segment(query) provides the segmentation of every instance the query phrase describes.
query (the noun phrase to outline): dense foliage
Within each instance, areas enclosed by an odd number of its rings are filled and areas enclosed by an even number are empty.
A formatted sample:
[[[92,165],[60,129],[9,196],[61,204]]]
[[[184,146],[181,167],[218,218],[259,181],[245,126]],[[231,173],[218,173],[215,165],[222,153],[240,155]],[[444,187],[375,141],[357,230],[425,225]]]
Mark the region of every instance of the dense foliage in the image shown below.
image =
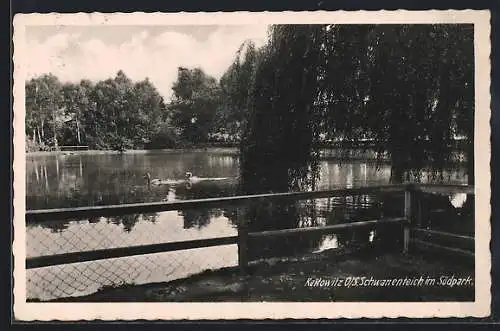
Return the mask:
[[[218,81],[214,78],[206,75],[201,69],[197,68],[192,70],[180,67],[178,70],[178,78],[172,88],[174,92],[174,96],[170,106],[172,113],[172,123],[179,131],[180,136],[184,141],[188,141],[194,144],[199,143],[207,142],[209,135],[213,128],[214,121],[219,104],[220,95]]]
[[[263,191],[296,190],[313,185],[318,169],[318,142],[321,122],[315,101],[317,93],[318,68],[316,64],[320,62],[321,53],[314,46],[320,36],[321,27],[295,26],[275,26],[268,46],[261,51],[258,65],[255,74],[255,81],[249,97],[250,113],[243,137],[242,150],[241,171],[243,190],[248,192]],[[262,159],[265,159],[268,166],[262,168]]]
[[[117,150],[151,148],[173,148],[196,145],[216,140],[228,140],[228,131],[233,142],[246,113],[242,110],[236,115],[229,113],[237,108],[228,106],[228,93],[222,94],[219,82],[214,78],[207,75],[199,68],[189,69],[180,67],[178,73],[178,79],[173,85],[173,99],[167,104],[151,82],[147,79],[134,83],[122,71],[118,72],[115,78],[93,83],[85,79],[78,83],[62,83],[56,76],[49,74],[34,78],[26,83],[26,122],[27,151],[56,149],[64,145],[85,145],[92,149],[112,149]]]
[[[381,152],[385,151],[390,155],[392,164],[392,179],[399,182],[404,179],[419,180],[423,170],[434,171],[439,175],[450,165],[455,138],[465,136],[469,145],[469,156],[472,162],[473,148],[474,76],[473,25],[380,25],[358,26],[343,25],[329,27],[325,37],[325,74],[321,87],[324,96],[328,131],[335,136],[355,141],[362,137],[359,132],[376,142]]]
[[[424,171],[438,179],[451,164],[458,136],[465,140],[464,151],[468,162],[469,181],[473,181],[474,64],[473,26],[468,25],[287,25],[272,27],[269,42],[261,50],[252,91],[248,96],[250,115],[243,135],[241,172],[244,190],[249,192],[264,191],[280,191],[314,188],[318,159],[317,143],[325,140],[358,143],[369,139],[382,157],[387,153],[391,159],[392,181],[414,180],[419,182]],[[266,159],[267,167],[262,167],[261,159]]]
[[[149,80],[134,83],[120,70],[114,79],[108,79],[95,84],[84,79],[78,84],[68,83],[62,84],[54,75],[45,75],[32,79],[26,83],[26,134],[32,144],[44,148],[62,145],[86,145],[93,149],[114,149],[121,150],[129,148],[144,148],[151,144],[157,136],[162,134],[162,124],[167,120],[166,109],[163,99]]]
[[[242,129],[246,124],[249,111],[249,104],[248,100],[249,92],[253,87],[257,62],[260,55],[254,44],[250,40],[242,44],[236,55],[235,60],[226,71],[220,80],[221,96],[221,102],[215,124],[219,132],[240,140]]]

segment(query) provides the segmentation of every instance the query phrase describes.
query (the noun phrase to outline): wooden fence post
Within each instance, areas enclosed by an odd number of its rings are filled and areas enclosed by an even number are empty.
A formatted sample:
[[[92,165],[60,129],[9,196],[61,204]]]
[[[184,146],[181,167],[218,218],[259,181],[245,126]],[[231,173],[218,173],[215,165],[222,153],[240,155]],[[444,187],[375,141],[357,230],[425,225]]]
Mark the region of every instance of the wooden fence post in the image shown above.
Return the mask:
[[[248,231],[247,224],[245,216],[245,211],[244,206],[240,206],[237,210],[238,230],[238,262],[240,270],[242,274],[246,273],[248,263],[247,252],[247,241],[248,235],[247,237]]]
[[[412,188],[408,187],[407,186],[405,190],[404,209],[404,215],[407,221],[404,225],[403,232],[403,254],[407,254],[409,250],[410,234],[410,227],[412,223],[412,208],[411,204],[412,200]]]
[[[413,218],[413,226],[419,228],[422,226],[423,212],[423,205],[422,207],[423,199],[423,193],[422,191],[417,189],[417,190],[413,192],[412,214]]]

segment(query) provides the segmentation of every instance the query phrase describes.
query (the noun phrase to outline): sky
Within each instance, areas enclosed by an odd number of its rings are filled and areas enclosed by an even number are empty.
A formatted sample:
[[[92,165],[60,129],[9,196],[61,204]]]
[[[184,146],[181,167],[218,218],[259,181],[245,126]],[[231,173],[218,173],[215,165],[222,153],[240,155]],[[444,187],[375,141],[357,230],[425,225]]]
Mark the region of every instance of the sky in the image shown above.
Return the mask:
[[[267,25],[233,25],[229,26],[217,25],[204,26],[198,25],[174,26],[31,26],[26,28],[26,38],[28,50],[27,67],[28,79],[47,73],[52,73],[64,82],[77,82],[84,78],[95,81],[114,77],[119,70],[123,70],[128,77],[135,81],[149,78],[168,102],[172,94],[171,87],[177,76],[177,68],[181,66],[190,68],[201,67],[206,73],[219,79],[234,59],[236,51],[245,40],[253,40],[258,47],[266,43]]]

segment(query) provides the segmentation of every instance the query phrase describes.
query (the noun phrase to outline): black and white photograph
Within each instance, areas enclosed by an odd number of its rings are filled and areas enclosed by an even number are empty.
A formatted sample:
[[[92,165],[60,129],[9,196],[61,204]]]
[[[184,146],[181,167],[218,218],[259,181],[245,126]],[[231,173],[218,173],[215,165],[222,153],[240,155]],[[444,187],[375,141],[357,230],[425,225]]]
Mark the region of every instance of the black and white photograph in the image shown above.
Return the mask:
[[[17,15],[14,19],[14,196],[15,314],[22,319],[186,319],[267,318],[488,316],[490,307],[490,115],[489,12],[470,11],[313,13],[43,14]]]

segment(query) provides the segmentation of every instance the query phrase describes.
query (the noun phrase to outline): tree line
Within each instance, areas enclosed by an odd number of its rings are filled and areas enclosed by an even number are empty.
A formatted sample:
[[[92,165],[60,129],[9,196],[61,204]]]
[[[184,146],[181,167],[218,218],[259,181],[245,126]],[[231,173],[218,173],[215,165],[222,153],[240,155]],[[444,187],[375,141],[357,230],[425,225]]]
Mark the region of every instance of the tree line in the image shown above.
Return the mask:
[[[221,113],[221,89],[218,81],[198,68],[190,69],[180,67],[178,71],[178,79],[173,85],[173,99],[167,104],[149,78],[135,83],[120,70],[115,77],[95,83],[85,79],[77,83],[63,83],[52,73],[33,78],[26,82],[26,134],[28,151],[57,149],[61,146],[85,145],[92,149],[108,149],[113,150],[186,147],[208,142],[212,136],[234,141],[237,137],[235,130],[231,130],[231,137],[226,133],[225,126],[234,127]]]
[[[79,83],[61,83],[55,75],[48,74],[32,79],[26,83],[26,135],[29,142],[36,148],[42,149],[57,148],[62,145],[86,145],[94,149],[122,149],[147,146],[162,131],[162,125],[166,117],[164,100],[150,81],[146,80],[134,83],[120,70],[114,79],[109,79],[95,83],[88,80],[83,80]]]

